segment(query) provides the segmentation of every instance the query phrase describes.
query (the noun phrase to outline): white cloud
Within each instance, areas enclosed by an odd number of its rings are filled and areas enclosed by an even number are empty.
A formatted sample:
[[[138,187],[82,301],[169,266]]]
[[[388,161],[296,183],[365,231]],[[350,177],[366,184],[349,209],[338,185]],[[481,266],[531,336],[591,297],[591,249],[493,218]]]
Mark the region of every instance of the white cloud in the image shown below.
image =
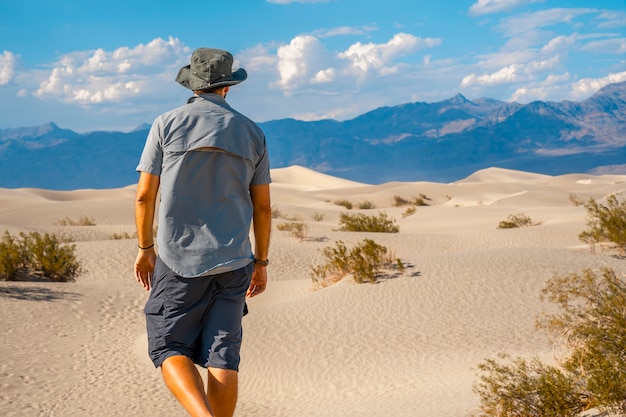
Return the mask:
[[[494,85],[513,82],[517,79],[520,67],[518,64],[512,64],[493,73],[485,73],[478,76],[474,74],[471,74],[463,78],[461,83],[461,87],[466,87],[474,85]]]
[[[338,28],[316,30],[310,34],[318,38],[324,38],[337,36],[354,35],[362,35],[377,30],[376,26],[360,26],[358,27],[348,26],[336,27]]]
[[[563,97],[569,85],[569,81],[571,77],[569,73],[564,73],[562,74],[551,74],[546,77],[545,80],[538,82],[532,82],[515,90],[510,99],[510,101],[519,102],[528,102],[536,100],[541,100],[545,101],[551,97],[558,96]]]
[[[312,35],[299,35],[292,39],[290,43],[279,47],[276,53],[279,78],[273,85],[277,86],[286,92],[291,92],[312,85],[324,84],[333,86],[350,84],[354,85],[355,81],[362,80],[371,74],[381,76],[398,73],[398,64],[394,63],[399,57],[412,54],[420,49],[436,46],[442,42],[438,39],[426,38],[420,38],[404,33],[399,33],[386,43],[377,44],[371,43],[364,44],[360,42],[351,45],[344,52],[335,52],[327,50],[324,44],[316,37]],[[248,55],[250,62],[260,59],[265,63],[272,61],[267,55],[268,51],[261,49],[260,55],[253,59]]]
[[[550,9],[541,10],[534,12],[515,15],[502,20],[498,27],[507,37],[517,37],[523,39],[529,39],[531,41],[538,39],[538,35],[543,35],[540,30],[547,27],[558,25],[563,23],[573,25],[577,24],[576,18],[593,13],[597,12],[597,10],[586,8],[554,8]]]
[[[572,85],[572,95],[575,97],[586,97],[594,93],[603,87],[609,84],[626,81],[626,71],[613,73],[604,77],[596,78],[584,78]]]
[[[0,57],[0,86],[6,85],[13,79],[18,60],[18,56],[9,51],[4,50]]]
[[[626,54],[626,38],[615,38],[611,39],[606,39],[595,41],[591,41],[582,46],[581,49],[589,52],[598,53],[603,53],[621,55]]]
[[[482,15],[502,12],[511,10],[518,7],[528,4],[535,3],[539,2],[544,0],[479,0],[471,6],[469,10],[469,15]]]
[[[157,38],[146,44],[141,44],[134,47],[122,47],[110,52],[100,49],[94,51],[80,52],[65,55],[57,62],[44,80],[43,79],[34,95],[41,98],[54,98],[62,101],[84,105],[119,101],[148,93],[162,79],[172,79],[179,66],[188,62],[190,50],[177,39],[171,37],[167,40]]]
[[[429,38],[421,38],[405,33],[398,33],[388,42],[384,44],[376,44],[372,43],[364,44],[358,42],[350,46],[346,51],[339,54],[340,58],[348,60],[354,73],[358,75],[363,76],[372,71],[382,71],[384,72],[395,71],[391,65],[393,60],[401,56],[413,53],[420,49],[433,47],[441,43],[441,39]]]
[[[336,72],[334,68],[330,68],[320,71],[315,75],[311,81],[313,83],[328,83],[334,81],[334,80],[336,76]]]
[[[279,47],[277,51],[278,62],[277,66],[280,78],[276,84],[284,90],[294,90],[310,80],[319,72],[320,68],[324,68],[330,57],[329,54],[321,42],[315,37],[308,35],[294,37],[289,44]]]

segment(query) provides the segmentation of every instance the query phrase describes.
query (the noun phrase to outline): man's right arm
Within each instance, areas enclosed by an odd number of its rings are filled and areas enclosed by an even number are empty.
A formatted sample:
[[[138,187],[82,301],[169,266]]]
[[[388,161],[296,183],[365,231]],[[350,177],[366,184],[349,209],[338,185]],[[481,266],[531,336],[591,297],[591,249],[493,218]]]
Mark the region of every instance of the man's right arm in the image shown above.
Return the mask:
[[[250,191],[253,207],[253,229],[255,241],[255,246],[254,255],[256,259],[263,260],[267,260],[268,256],[270,240],[272,214],[269,184],[251,185]],[[266,266],[255,264],[254,271],[250,287],[247,294],[250,297],[257,295],[265,290],[267,283],[267,273]]]

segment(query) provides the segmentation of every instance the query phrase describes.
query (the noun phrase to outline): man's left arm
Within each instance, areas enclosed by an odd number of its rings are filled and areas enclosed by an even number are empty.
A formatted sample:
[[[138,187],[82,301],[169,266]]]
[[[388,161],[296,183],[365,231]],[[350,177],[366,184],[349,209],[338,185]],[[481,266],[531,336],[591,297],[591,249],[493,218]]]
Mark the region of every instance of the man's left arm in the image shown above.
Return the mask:
[[[137,192],[135,202],[135,219],[137,230],[139,251],[134,265],[134,269],[136,280],[148,291],[151,287],[153,274],[156,258],[156,254],[154,244],[153,228],[157,195],[160,183],[160,177],[142,172],[137,187]]]

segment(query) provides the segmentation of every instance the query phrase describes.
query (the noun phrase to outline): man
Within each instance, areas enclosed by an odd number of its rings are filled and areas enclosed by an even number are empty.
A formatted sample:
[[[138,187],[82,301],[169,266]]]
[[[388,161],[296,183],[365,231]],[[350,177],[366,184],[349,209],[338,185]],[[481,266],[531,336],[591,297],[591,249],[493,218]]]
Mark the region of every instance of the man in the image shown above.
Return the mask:
[[[145,307],[150,355],[156,367],[160,366],[166,385],[192,416],[232,417],[237,400],[239,355],[242,333],[241,324],[246,298],[262,293],[266,286],[271,215],[269,162],[264,134],[256,124],[230,107],[225,100],[230,87],[248,78],[245,69],[232,70],[233,57],[230,53],[217,49],[201,48],[193,52],[190,64],[179,71],[175,81],[195,92],[186,105],[163,114],[154,121],[137,169],[140,173],[135,208],[139,250],[134,267],[136,280],[151,292]],[[159,187],[160,191],[157,240],[158,258],[154,248],[153,223]],[[195,364],[208,368],[208,381],[205,394],[202,378]],[[255,245],[253,254],[249,236],[252,221]]]

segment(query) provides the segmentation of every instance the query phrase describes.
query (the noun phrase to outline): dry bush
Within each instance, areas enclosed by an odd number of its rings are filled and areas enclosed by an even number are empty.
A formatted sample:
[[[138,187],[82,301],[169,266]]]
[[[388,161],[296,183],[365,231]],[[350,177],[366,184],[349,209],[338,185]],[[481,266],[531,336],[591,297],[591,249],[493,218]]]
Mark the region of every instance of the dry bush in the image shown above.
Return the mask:
[[[353,208],[353,204],[350,201],[346,200],[338,200],[334,202],[334,204],[345,207],[346,209],[350,209],[349,210]]]
[[[602,205],[592,198],[584,205],[587,210],[587,223],[588,229],[579,235],[579,239],[588,244],[594,253],[596,245],[607,242],[615,245],[622,250],[626,250],[626,201],[619,201],[618,196],[613,194],[606,197],[607,205]]]
[[[96,224],[95,219],[86,216],[82,216],[77,220],[72,220],[71,218],[67,217],[61,219],[56,222],[56,225],[63,226],[95,226]]]
[[[509,215],[508,220],[499,222],[498,229],[504,229],[524,227],[533,226],[538,225],[538,223],[534,223],[530,217],[522,213],[515,215]]]
[[[341,279],[348,274],[352,274],[354,279],[358,283],[366,283],[364,282],[376,283],[378,273],[384,268],[389,269],[397,269],[402,273],[404,270],[404,266],[400,259],[394,259],[386,247],[379,244],[370,239],[366,239],[349,250],[342,241],[335,242],[335,247],[327,247],[322,251],[326,259],[326,263],[319,266],[311,266],[312,272],[311,276],[314,283],[318,286],[325,287]]]
[[[53,234],[32,232],[28,234],[20,233],[19,238],[15,238],[6,231],[0,244],[0,277],[6,280],[14,280],[20,275],[38,276],[53,281],[74,281],[82,269],[80,264],[77,260],[75,252],[75,246],[70,238],[58,237]]]
[[[275,219],[278,218],[282,218],[283,216],[283,215],[279,208],[275,206],[272,206],[271,217]]]
[[[124,233],[112,233],[114,234],[110,237],[114,240],[119,240],[132,239],[136,237],[136,233],[132,235],[127,232],[122,232]]]
[[[576,194],[572,193],[570,193],[569,196],[569,201],[576,207],[581,206],[585,204],[584,200],[580,199]]]
[[[318,221],[323,221],[324,217],[324,214],[316,212],[316,213],[313,214],[312,219],[315,221],[320,222]]]
[[[399,233],[399,228],[395,223],[395,219],[388,217],[386,213],[382,212],[379,212],[378,216],[370,216],[359,213],[353,215],[341,213],[339,222],[340,226],[338,230],[342,231],[363,232],[390,233]]]
[[[300,239],[301,241],[305,239],[308,233],[309,227],[305,223],[297,222],[292,222],[290,223],[286,223],[278,224],[276,228],[280,231],[285,231],[291,233],[292,236]]]
[[[400,196],[396,195],[392,198],[394,199],[393,205],[394,207],[398,207],[411,204],[412,203],[408,200]]]
[[[536,359],[529,363],[523,359],[509,360],[509,364],[501,364],[494,360],[487,360],[478,367],[483,373],[474,388],[481,400],[481,417],[562,416],[579,416],[581,411],[591,409],[597,410],[604,416],[626,416],[626,282],[610,268],[602,268],[599,274],[590,269],[563,277],[555,276],[548,282],[542,291],[542,298],[559,306],[559,313],[543,314],[537,323],[538,328],[548,332],[555,338],[555,351],[561,352],[557,359],[559,367],[546,366]]]
[[[405,218],[410,216],[416,213],[416,208],[414,207],[410,207],[406,209],[404,213],[402,213],[402,217]]]
[[[358,208],[361,209],[375,209],[375,205],[371,202],[369,201],[365,201],[363,202],[358,204]]]

